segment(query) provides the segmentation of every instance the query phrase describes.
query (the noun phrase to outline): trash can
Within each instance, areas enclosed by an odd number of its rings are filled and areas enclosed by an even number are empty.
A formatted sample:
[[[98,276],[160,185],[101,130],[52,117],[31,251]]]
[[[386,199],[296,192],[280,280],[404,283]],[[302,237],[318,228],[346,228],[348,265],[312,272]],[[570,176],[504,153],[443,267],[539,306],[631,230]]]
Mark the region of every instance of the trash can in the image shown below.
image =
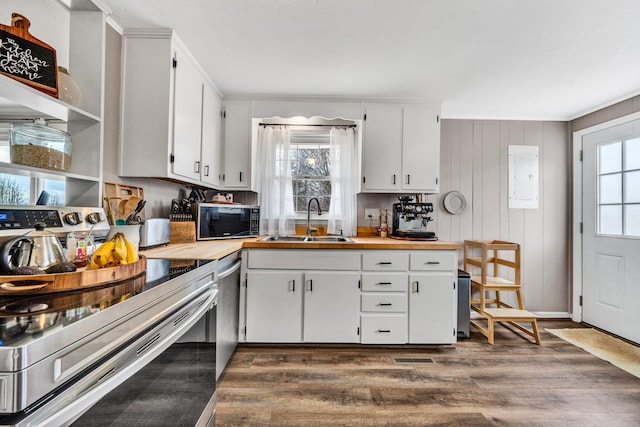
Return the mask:
[[[457,322],[457,338],[470,338],[470,274],[464,270],[458,269],[458,299]]]

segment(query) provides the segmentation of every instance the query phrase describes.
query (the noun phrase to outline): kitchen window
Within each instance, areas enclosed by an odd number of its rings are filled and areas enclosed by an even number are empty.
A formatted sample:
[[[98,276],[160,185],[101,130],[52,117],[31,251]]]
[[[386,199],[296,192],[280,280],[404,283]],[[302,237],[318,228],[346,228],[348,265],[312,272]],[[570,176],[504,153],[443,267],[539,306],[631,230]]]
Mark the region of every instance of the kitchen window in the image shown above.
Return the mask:
[[[331,204],[331,165],[329,141],[329,128],[321,131],[291,131],[291,143],[289,151],[289,158],[291,170],[294,212],[306,214],[309,200],[314,197],[318,198],[322,212],[328,212]]]
[[[306,219],[308,204],[313,196],[320,201],[322,216],[313,215],[314,221],[326,222],[329,234],[356,235],[356,198],[358,179],[357,156],[358,134],[353,123],[325,124],[302,124],[298,120],[295,124],[283,123],[259,123],[257,135],[257,188],[261,213],[261,233],[266,234],[290,235],[295,233],[296,220]]]
[[[66,182],[62,181],[25,176],[7,173],[0,173],[0,205],[35,205],[39,196],[45,192],[46,198],[42,204],[50,206],[64,206],[65,202]]]

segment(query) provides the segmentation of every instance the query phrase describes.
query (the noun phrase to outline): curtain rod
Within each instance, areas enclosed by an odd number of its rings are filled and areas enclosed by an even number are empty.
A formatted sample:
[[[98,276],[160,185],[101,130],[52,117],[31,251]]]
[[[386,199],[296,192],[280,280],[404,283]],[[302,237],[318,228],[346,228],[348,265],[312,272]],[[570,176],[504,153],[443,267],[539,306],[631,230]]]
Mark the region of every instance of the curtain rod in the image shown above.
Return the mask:
[[[354,124],[334,124],[336,125],[330,124],[298,124],[276,123],[259,123],[259,126],[264,126],[262,127],[271,126],[298,126],[321,127],[335,127],[354,128],[358,125]]]

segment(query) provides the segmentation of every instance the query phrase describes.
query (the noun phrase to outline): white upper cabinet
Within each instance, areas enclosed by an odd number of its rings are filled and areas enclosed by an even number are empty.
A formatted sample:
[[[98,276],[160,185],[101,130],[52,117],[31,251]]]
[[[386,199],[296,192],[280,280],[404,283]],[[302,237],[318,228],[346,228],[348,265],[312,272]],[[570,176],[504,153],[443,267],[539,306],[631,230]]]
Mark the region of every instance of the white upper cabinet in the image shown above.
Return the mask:
[[[402,179],[401,188],[412,192],[435,193],[439,192],[440,150],[440,126],[439,119],[440,105],[412,104],[403,106]]]
[[[368,103],[363,106],[365,111],[362,188],[366,192],[413,192],[434,193],[439,191],[439,163],[440,143],[439,104],[402,104]]]
[[[216,134],[216,111],[210,111],[219,105],[219,97],[213,85],[178,37],[170,30],[143,30],[139,31],[125,31],[123,39],[123,76],[120,163],[120,176],[168,178],[198,185],[216,186],[215,182],[209,181],[219,138]]]
[[[221,162],[222,158],[221,145],[221,113],[222,109],[221,100],[217,93],[210,86],[205,85],[203,89],[202,116],[202,136],[200,180],[216,188],[220,185]]]
[[[223,188],[233,190],[250,190],[251,178],[250,174],[251,168],[251,105],[249,101],[226,101],[223,108],[224,112],[223,120],[224,124],[224,142],[223,146],[224,156],[222,179],[222,184]]]
[[[371,103],[365,105],[365,116],[362,169],[363,167],[362,188],[366,191],[384,191],[391,192],[399,190],[402,171],[402,128],[403,118],[402,105],[394,104]]]
[[[202,117],[203,79],[194,60],[183,51],[176,47],[174,54],[174,69],[175,83],[173,112],[174,116],[173,145],[172,151],[173,157],[173,173],[198,181],[200,177],[201,161]]]
[[[4,75],[0,75],[0,121],[7,124],[13,122],[24,123],[26,119],[44,118],[54,127],[65,130],[70,134],[72,143],[71,164],[68,170],[53,170],[13,164],[8,161],[0,161],[0,172],[62,181],[66,181],[66,206],[101,206],[101,198],[103,126],[102,120],[104,83],[106,14],[96,3],[86,0],[81,2],[71,2],[69,8],[58,2],[53,2],[45,8],[28,2],[20,2],[20,13],[30,18],[37,14],[58,13],[58,7],[68,14],[69,19],[53,22],[43,28],[31,28],[31,32],[44,42],[49,42],[59,52],[68,52],[68,64],[64,54],[58,57],[57,64],[66,67],[82,91],[83,101],[80,106],[73,106]],[[3,19],[11,19],[10,12]]]

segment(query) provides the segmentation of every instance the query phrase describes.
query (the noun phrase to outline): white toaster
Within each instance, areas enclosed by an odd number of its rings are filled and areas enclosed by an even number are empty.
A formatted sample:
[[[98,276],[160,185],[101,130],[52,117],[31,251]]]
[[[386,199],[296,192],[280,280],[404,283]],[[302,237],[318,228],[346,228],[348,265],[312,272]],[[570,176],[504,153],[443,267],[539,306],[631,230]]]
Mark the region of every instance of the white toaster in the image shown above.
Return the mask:
[[[165,245],[170,242],[170,220],[167,218],[148,218],[141,223],[140,230],[140,240],[139,247],[142,249],[158,246]]]

